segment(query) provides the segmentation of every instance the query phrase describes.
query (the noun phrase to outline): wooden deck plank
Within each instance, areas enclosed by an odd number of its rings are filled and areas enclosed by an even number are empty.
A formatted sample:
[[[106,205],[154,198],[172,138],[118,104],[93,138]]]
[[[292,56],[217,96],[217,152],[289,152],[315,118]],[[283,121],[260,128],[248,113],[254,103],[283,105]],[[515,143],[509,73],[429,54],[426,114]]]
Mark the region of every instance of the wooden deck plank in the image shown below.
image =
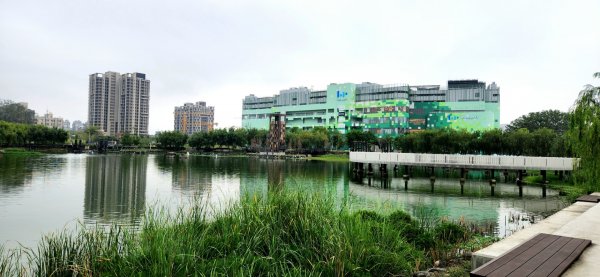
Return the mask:
[[[576,201],[580,202],[584,202],[599,203],[600,201],[600,196],[592,195],[584,195],[577,198]]]
[[[542,251],[557,240],[558,240],[559,236],[546,236],[535,244],[525,251],[516,256],[512,259],[501,266],[486,276],[506,276],[531,259],[535,255]]]
[[[540,249],[536,254],[530,257],[530,259],[520,265],[512,272],[508,276],[520,277],[521,276],[527,276],[538,269],[542,265],[556,253],[562,248],[570,242],[573,241],[572,238],[566,237],[560,237],[544,249]]]
[[[469,274],[472,276],[559,276],[566,271],[569,266],[574,262],[591,243],[590,240],[567,237],[540,233],[526,242],[495,259],[474,270]]]
[[[560,250],[561,254],[558,253],[547,261],[547,264],[542,266],[539,271],[534,272],[531,276],[559,276],[566,271],[571,264],[576,260],[591,243],[590,240],[577,239],[573,239],[573,241],[577,242],[575,247],[566,247]],[[548,269],[555,268],[552,270]]]
[[[541,233],[501,256],[494,259],[474,270],[470,274],[469,276],[478,277],[486,276],[504,264],[512,259],[516,256],[525,251],[538,242],[548,236],[548,234]]]

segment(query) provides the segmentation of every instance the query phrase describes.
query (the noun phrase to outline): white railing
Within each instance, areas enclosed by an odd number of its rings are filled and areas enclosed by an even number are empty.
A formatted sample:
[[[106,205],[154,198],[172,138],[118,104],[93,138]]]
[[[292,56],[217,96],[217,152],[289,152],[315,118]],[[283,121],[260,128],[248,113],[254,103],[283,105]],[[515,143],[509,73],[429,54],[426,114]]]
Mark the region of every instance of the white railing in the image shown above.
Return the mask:
[[[452,167],[478,168],[493,169],[518,169],[541,170],[564,170],[569,171],[573,170],[577,160],[573,158],[545,157],[517,156],[479,155],[456,155],[434,154],[401,153],[363,152],[350,152],[350,162],[375,163],[384,163],[410,165],[437,166]]]

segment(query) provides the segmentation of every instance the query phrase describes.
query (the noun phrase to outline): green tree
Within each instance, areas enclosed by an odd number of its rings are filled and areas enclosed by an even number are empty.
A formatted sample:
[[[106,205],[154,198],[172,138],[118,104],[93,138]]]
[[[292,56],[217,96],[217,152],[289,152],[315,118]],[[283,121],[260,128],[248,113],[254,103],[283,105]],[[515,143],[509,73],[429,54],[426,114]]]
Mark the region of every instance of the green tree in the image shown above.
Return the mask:
[[[510,132],[504,132],[505,137],[506,147],[507,154],[516,155],[530,155],[530,153],[534,151],[531,150],[532,144],[532,136],[528,129],[523,128]]]
[[[268,132],[267,130],[257,129],[253,129],[255,128],[247,130],[247,142],[249,145],[250,150],[255,151],[263,147],[267,137]]]
[[[103,133],[101,132],[99,127],[91,125],[87,125],[85,129],[84,128],[84,133],[86,136],[86,140],[89,144],[90,143],[96,140],[97,136],[98,136]]]
[[[557,137],[556,133],[552,129],[546,128],[541,128],[536,130],[532,134],[532,143],[530,147],[531,151],[528,155],[535,156],[550,156],[552,147]]]
[[[126,133],[121,137],[120,142],[123,146],[136,146],[140,144],[140,137],[136,135],[132,135],[128,133]]]
[[[162,149],[171,150],[182,150],[187,142],[188,136],[185,134],[175,131],[167,131],[158,133],[156,139]]]
[[[328,131],[329,141],[330,142],[332,149],[336,150],[342,148],[345,142],[344,136],[336,129],[335,129]]]
[[[368,131],[363,131],[356,129],[352,129],[351,131],[346,134],[346,140],[348,144],[349,147],[352,148],[355,142],[361,142],[376,143],[377,141],[377,137],[372,133]]]
[[[567,113],[556,110],[545,110],[540,112],[532,112],[526,115],[521,116],[513,121],[506,127],[506,131],[510,132],[515,131],[519,129],[524,128],[532,132],[542,128],[548,128],[554,130],[555,133],[562,134],[568,130],[569,118]]]
[[[189,139],[189,145],[194,148],[198,150],[205,149],[205,150],[212,149],[215,144],[213,137],[213,131],[209,131],[211,132],[197,132],[193,134],[192,135]]]
[[[35,120],[35,111],[28,109],[23,105],[13,102],[9,100],[0,100],[0,120],[10,122],[28,124],[33,124]]]
[[[580,93],[572,109],[569,123],[569,138],[573,150],[576,156],[580,158],[580,165],[575,176],[575,181],[579,184],[585,186],[589,191],[600,190],[600,91],[600,87],[591,85],[587,85]],[[594,77],[600,78],[600,72],[594,74]]]
[[[502,154],[505,148],[505,144],[504,144],[502,131],[499,129],[490,129],[492,130],[487,130],[481,133],[479,140],[479,148],[482,153],[487,155],[498,154]]]

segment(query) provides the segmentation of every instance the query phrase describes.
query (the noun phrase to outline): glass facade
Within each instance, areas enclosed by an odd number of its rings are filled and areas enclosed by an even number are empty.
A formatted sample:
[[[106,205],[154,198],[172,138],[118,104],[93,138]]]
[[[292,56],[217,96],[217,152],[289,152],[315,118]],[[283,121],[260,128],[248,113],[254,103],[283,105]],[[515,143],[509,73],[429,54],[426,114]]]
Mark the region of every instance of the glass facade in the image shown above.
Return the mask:
[[[352,129],[358,129],[373,132],[379,137],[391,136],[428,129],[441,128],[463,129],[471,131],[499,128],[499,112],[500,98],[499,89],[495,83],[488,85],[477,80],[461,80],[459,81],[448,81],[448,87],[443,89],[437,86],[383,85],[368,83],[356,84],[352,83],[338,84],[330,84],[325,91],[313,91],[303,87],[283,90],[278,95],[267,97],[246,96],[243,102],[242,127],[249,128],[268,129],[268,114],[277,113],[286,114],[286,128],[298,127],[305,130],[319,126],[345,133]]]

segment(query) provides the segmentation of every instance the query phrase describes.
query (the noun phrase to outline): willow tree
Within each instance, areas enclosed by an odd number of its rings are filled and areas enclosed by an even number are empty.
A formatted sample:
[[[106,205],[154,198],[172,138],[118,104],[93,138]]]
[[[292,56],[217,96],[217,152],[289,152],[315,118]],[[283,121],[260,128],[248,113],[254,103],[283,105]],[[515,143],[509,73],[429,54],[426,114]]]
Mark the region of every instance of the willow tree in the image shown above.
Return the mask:
[[[580,158],[580,166],[576,175],[576,182],[586,187],[590,191],[596,191],[600,190],[600,87],[596,86],[588,85],[580,93],[574,105],[571,110],[570,121],[569,136],[576,156]],[[600,72],[594,74],[594,78],[600,78]]]

